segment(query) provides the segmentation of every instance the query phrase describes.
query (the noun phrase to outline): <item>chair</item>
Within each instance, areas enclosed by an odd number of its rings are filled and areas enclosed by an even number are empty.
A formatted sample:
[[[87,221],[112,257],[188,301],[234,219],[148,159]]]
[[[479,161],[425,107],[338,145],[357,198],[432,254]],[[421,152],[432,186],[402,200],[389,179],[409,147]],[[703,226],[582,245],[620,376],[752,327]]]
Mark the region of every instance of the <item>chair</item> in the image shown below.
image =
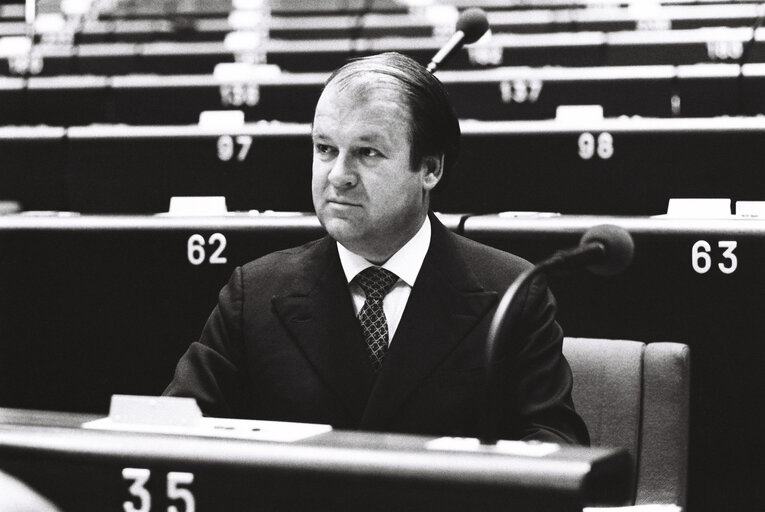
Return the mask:
[[[588,426],[593,446],[625,447],[633,457],[635,494],[631,503],[624,505],[672,504],[685,508],[688,450],[689,389],[689,347],[683,344],[662,342],[647,344],[635,341],[604,339],[564,338],[563,352],[571,367],[574,377],[573,399],[576,407]]]
[[[0,512],[59,512],[58,508],[33,490],[25,484],[7,473],[0,472]]]

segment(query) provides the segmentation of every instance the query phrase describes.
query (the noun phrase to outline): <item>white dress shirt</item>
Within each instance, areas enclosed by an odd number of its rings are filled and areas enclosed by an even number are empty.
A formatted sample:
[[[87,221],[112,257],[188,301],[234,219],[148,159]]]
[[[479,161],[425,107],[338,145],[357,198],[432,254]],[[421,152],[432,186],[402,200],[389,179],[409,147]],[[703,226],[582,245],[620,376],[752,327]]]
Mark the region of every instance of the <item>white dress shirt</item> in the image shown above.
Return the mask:
[[[383,300],[383,310],[385,314],[388,326],[390,344],[402,316],[412,289],[420,270],[430,244],[431,234],[431,221],[426,217],[424,223],[416,234],[387,261],[381,266],[400,277]],[[337,245],[340,259],[349,287],[352,298],[357,317],[366,300],[364,292],[354,279],[360,272],[374,264],[362,257],[350,251],[338,242]]]

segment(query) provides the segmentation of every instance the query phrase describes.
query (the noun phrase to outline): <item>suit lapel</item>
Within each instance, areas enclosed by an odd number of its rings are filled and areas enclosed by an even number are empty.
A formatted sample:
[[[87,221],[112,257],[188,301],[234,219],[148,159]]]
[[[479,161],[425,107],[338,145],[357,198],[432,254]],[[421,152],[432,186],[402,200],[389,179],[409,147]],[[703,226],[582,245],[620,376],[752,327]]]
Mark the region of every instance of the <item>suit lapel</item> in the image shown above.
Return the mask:
[[[433,231],[430,247],[408,301],[405,311],[365,409],[361,424],[362,429],[385,430],[398,409],[424,378],[433,372],[459,342],[465,338],[480,320],[497,301],[497,293],[485,291],[459,255],[450,234],[435,218],[431,216]]]
[[[368,361],[359,325],[355,317],[352,303],[338,257],[335,242],[326,236],[307,256],[304,266],[286,293],[271,300],[275,311],[317,373],[339,399],[347,413],[346,421],[349,427],[357,425],[366,404],[374,379],[374,375]]]

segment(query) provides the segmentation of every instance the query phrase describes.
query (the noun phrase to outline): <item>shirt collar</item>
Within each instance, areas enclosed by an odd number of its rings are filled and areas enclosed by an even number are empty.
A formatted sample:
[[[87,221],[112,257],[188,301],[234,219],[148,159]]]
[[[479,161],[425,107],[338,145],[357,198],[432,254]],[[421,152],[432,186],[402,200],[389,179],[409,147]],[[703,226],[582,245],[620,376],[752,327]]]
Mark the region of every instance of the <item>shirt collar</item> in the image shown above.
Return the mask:
[[[381,266],[394,273],[409,286],[413,286],[430,245],[431,235],[431,224],[429,219],[426,215],[424,223],[413,237]],[[374,265],[369,261],[345,248],[341,243],[337,242],[339,256],[348,284],[352,281],[358,273],[369,267]]]

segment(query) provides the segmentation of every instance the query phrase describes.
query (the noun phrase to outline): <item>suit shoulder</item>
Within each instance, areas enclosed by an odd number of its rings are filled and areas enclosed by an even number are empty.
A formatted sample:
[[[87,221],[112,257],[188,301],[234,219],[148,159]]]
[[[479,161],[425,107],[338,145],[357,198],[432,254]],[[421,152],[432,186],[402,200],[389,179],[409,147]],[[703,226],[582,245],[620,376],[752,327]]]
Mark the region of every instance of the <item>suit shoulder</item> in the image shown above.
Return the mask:
[[[456,246],[462,259],[480,282],[491,289],[505,289],[523,272],[533,267],[532,263],[521,257],[516,255],[455,234]]]
[[[471,264],[475,263],[485,265],[507,268],[516,268],[519,272],[528,269],[533,265],[530,262],[523,258],[514,254],[484,244],[457,234],[454,234],[459,249],[463,257]]]
[[[243,279],[262,277],[267,277],[273,279],[283,276],[291,276],[295,270],[304,267],[309,260],[319,251],[325,248],[330,241],[326,237],[309,242],[299,246],[284,249],[272,252],[244,264],[241,268]]]

